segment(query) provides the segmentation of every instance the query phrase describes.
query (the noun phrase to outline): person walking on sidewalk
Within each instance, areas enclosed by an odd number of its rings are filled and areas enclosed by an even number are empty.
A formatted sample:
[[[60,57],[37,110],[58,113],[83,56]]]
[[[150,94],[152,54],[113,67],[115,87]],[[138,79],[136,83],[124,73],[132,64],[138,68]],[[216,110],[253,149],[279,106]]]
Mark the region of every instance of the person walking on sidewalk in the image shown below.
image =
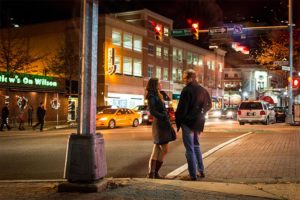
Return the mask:
[[[25,107],[21,107],[20,109],[19,107],[19,112],[17,118],[18,116],[19,126],[19,130],[25,130],[24,126],[25,116]]]
[[[10,130],[11,128],[8,123],[9,111],[8,107],[9,103],[5,103],[4,107],[2,108],[1,119],[1,124],[0,131],[4,131],[3,130],[4,125],[6,125],[7,129]]]
[[[28,114],[28,126],[32,126],[33,116],[33,107],[31,104],[28,108],[28,112],[27,110]]]
[[[152,130],[152,134],[154,146],[153,147],[152,153],[149,160],[149,171],[147,177],[148,178],[162,179],[163,177],[158,173],[162,165],[166,155],[168,151],[168,143],[173,140],[171,136],[172,129],[175,135],[175,132],[170,122],[168,113],[166,109],[165,105],[163,101],[163,96],[160,94],[161,86],[157,78],[151,78],[148,82],[146,89],[146,99],[148,100],[148,104],[150,113],[153,117]]]
[[[203,131],[205,122],[205,114],[212,106],[211,102],[211,98],[207,90],[198,84],[196,78],[196,74],[194,70],[190,69],[185,71],[183,75],[183,80],[186,85],[183,89],[181,93],[180,98],[177,109],[175,114],[176,120],[177,131],[179,131],[180,127],[182,128],[182,135],[183,141],[186,151],[185,155],[187,160],[189,175],[191,180],[197,180],[197,169],[201,177],[205,177],[204,170],[202,155],[200,147],[199,138],[200,133]]]
[[[44,121],[45,116],[46,112],[45,107],[44,109],[44,104],[45,103],[41,102],[39,107],[37,109],[37,115],[38,123],[33,126],[33,130],[34,129],[39,125],[40,125],[40,131],[43,131]]]

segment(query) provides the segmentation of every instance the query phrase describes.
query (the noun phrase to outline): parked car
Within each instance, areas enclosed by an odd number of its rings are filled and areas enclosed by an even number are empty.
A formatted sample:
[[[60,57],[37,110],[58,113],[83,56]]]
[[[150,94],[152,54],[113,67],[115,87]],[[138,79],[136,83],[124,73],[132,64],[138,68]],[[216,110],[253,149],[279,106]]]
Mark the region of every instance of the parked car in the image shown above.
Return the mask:
[[[277,122],[285,122],[286,115],[286,111],[285,107],[275,107],[273,108],[275,112],[276,123]]]
[[[220,118],[231,119],[236,119],[237,117],[237,108],[229,107],[227,108],[222,109]]]
[[[171,122],[175,122],[175,112],[173,107],[168,107],[167,109],[169,116],[169,118]],[[152,123],[153,121],[153,117],[150,113],[149,119],[149,123]]]
[[[142,119],[142,123],[146,123],[147,124],[149,123],[149,119],[150,113],[148,109],[148,105],[139,105],[135,107],[131,110],[135,110],[133,111],[140,113]]]
[[[240,105],[238,109],[238,113],[237,118],[239,122],[240,125],[244,125],[246,123],[262,123],[266,125],[267,125],[271,122],[276,122],[275,113],[273,109],[269,106],[269,104],[264,101],[243,101]]]
[[[208,119],[215,118],[220,118],[221,116],[221,110],[219,109],[212,109],[208,111],[207,114]]]
[[[140,114],[132,110],[125,108],[118,108],[116,109],[109,108],[105,109],[96,115],[96,126],[104,127],[113,128],[121,126],[131,126],[136,127],[140,124],[141,118]]]

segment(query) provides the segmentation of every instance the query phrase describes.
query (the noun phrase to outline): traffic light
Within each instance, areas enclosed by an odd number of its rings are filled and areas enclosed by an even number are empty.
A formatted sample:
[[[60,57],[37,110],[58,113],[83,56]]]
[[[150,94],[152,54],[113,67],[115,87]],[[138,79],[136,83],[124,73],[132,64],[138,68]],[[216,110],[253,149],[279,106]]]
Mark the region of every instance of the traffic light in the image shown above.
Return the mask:
[[[199,38],[199,23],[197,22],[195,22],[191,24],[192,28],[191,29],[193,36],[194,39],[198,40]]]
[[[161,41],[163,37],[162,30],[162,26],[160,24],[156,24],[154,28],[155,34],[155,36],[156,40],[160,40]]]
[[[294,77],[292,81],[292,87],[294,88],[298,88],[300,85],[300,77]]]

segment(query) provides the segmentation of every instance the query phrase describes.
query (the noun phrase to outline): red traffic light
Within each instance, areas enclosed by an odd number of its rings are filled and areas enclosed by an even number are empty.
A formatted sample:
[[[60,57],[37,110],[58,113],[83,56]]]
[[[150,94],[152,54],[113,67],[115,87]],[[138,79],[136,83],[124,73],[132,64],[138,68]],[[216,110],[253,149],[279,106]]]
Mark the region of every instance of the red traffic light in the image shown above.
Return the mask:
[[[191,28],[192,26],[191,31],[193,35],[193,38],[197,40],[199,39],[199,23],[197,22],[195,22],[191,24]]]
[[[292,87],[297,88],[300,86],[300,77],[294,77],[292,81]]]

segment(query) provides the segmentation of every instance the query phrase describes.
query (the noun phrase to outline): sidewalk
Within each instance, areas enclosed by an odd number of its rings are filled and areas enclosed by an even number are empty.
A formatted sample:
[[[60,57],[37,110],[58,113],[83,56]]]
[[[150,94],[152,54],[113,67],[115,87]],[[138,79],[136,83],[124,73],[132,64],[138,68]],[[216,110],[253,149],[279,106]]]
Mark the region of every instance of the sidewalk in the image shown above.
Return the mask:
[[[289,126],[275,130],[256,132],[240,139],[226,146],[204,159],[206,171],[206,178],[196,182],[186,181],[188,174],[186,170],[174,180],[156,180],[141,178],[128,179],[106,178],[108,182],[108,186],[106,191],[97,193],[58,193],[57,188],[58,182],[52,182],[48,181],[40,182],[0,182],[0,200],[23,199],[43,199],[47,200],[62,199],[88,199],[93,200],[112,199],[117,200],[126,199],[162,199],[166,200],[170,199],[174,200],[191,199],[214,199],[221,200],[225,199],[240,200],[284,199],[296,200],[300,200],[300,132],[298,127],[290,127]]]

